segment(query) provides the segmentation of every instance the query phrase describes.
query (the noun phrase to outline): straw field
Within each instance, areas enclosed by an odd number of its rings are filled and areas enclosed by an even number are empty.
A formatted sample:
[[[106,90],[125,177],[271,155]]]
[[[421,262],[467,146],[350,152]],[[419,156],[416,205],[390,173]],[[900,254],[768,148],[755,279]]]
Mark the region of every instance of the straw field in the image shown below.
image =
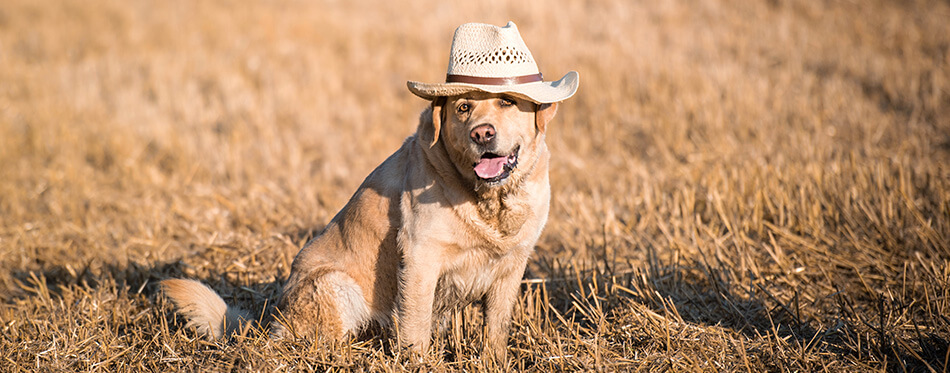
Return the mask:
[[[368,173],[409,137],[426,102],[408,93],[406,80],[442,81],[453,29],[463,22],[516,23],[548,80],[576,69],[582,78],[578,94],[563,104],[548,131],[553,199],[550,219],[528,267],[508,346],[511,368],[528,371],[946,371],[950,355],[950,5],[945,1],[477,1],[371,1],[3,0],[0,11],[0,371],[478,371],[495,369],[480,358],[480,313],[473,307],[457,311],[425,362],[406,358],[387,330],[369,330],[358,338],[328,347],[301,340],[270,340],[266,330],[252,328],[227,341],[206,341],[189,330],[158,291],[157,281],[174,276],[201,279],[233,303],[258,312],[275,300],[295,252],[330,220]]]

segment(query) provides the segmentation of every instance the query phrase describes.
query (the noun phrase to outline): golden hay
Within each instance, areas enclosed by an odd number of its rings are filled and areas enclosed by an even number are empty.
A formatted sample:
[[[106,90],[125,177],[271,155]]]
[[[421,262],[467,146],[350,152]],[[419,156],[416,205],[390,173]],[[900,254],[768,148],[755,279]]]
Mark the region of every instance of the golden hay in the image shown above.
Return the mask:
[[[549,133],[554,200],[548,225],[528,270],[509,345],[514,367],[523,370],[768,371],[946,370],[950,354],[950,76],[950,6],[946,1],[866,2],[766,1],[762,2],[540,1],[501,2],[233,1],[7,0],[0,2],[0,341],[1,371],[81,371],[492,370],[479,359],[479,314],[470,308],[460,311],[436,342],[438,353],[421,366],[406,359],[380,330],[329,350],[303,341],[273,341],[256,328],[229,342],[212,343],[197,339],[156,292],[158,279],[182,276],[202,279],[232,302],[260,311],[273,299],[297,249],[335,214],[365,176],[410,134],[425,103],[406,91],[405,80],[439,81],[443,76],[452,30],[462,22],[517,23],[544,73],[552,78],[574,68],[582,74],[579,94],[564,104]]]

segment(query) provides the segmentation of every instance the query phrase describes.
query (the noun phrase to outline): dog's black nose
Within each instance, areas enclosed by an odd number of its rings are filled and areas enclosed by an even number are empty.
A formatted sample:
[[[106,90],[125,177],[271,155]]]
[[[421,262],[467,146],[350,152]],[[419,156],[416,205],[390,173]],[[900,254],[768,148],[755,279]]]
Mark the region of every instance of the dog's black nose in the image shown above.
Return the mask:
[[[495,136],[496,132],[494,127],[490,124],[485,124],[478,126],[471,131],[470,137],[474,143],[481,145],[485,145],[492,141]]]

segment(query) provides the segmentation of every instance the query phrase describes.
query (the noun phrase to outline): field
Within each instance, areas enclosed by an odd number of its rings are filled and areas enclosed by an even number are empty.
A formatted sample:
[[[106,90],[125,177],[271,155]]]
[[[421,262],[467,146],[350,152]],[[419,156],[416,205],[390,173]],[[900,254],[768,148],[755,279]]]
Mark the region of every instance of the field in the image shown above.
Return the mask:
[[[258,311],[274,301],[296,251],[331,219],[367,174],[411,134],[426,103],[406,90],[406,80],[442,81],[453,29],[463,22],[516,23],[548,80],[575,69],[582,76],[578,94],[563,104],[547,135],[552,154],[552,212],[525,276],[509,344],[512,368],[529,371],[947,371],[950,352],[950,3],[944,1],[527,1],[505,2],[369,1],[3,0],[0,11],[0,371],[478,371],[495,369],[480,358],[480,315],[474,307],[458,311],[426,362],[406,358],[383,329],[328,348],[308,341],[269,340],[266,330],[252,329],[228,341],[206,341],[189,330],[158,291],[157,281],[171,277],[199,278],[237,305]]]

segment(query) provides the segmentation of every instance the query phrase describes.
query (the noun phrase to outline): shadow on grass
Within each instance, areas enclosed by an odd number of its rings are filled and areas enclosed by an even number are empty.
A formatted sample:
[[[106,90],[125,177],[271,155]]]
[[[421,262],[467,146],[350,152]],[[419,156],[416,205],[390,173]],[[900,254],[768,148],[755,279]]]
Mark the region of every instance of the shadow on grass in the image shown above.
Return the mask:
[[[79,294],[87,293],[96,290],[115,291],[118,297],[142,296],[153,301],[159,296],[162,280],[174,278],[188,278],[197,280],[209,286],[223,298],[229,306],[235,306],[247,310],[253,315],[265,315],[265,311],[275,302],[280,291],[282,280],[253,283],[240,283],[229,279],[228,275],[210,268],[203,268],[198,275],[188,275],[197,272],[183,260],[144,264],[134,263],[105,263],[101,260],[94,259],[80,264],[45,263],[36,268],[19,270],[12,273],[14,284],[3,289],[0,298],[8,303],[35,297],[55,299],[62,299],[67,292],[76,294],[75,290],[83,290]],[[209,249],[190,254],[196,256],[203,256]],[[174,325],[185,325],[184,319],[179,319]],[[168,317],[175,317],[172,312]]]
[[[248,284],[228,279],[227,273],[214,270],[213,266],[198,271],[181,259],[186,257],[203,258],[210,262],[221,259],[219,255],[216,259],[211,248],[196,249],[178,259],[166,262],[143,264],[133,262],[125,263],[109,263],[101,259],[91,259],[83,263],[40,263],[38,268],[22,269],[12,273],[15,284],[0,291],[0,299],[7,300],[21,299],[46,292],[52,297],[61,296],[64,289],[75,286],[90,289],[97,289],[104,283],[114,283],[117,289],[131,293],[141,294],[151,297],[159,293],[161,280],[176,278],[190,278],[203,282],[217,292],[231,305],[236,305],[249,310],[254,310],[256,305],[273,304],[280,292],[280,287],[284,280],[276,273],[277,280]],[[283,234],[295,243],[307,242],[321,232],[313,228],[291,230]],[[188,273],[200,272],[197,276]]]
[[[174,278],[181,278],[197,280],[208,286],[222,297],[229,306],[240,308],[255,316],[258,327],[266,333],[276,313],[274,308],[286,279],[276,274],[275,280],[258,282],[239,281],[233,273],[217,270],[214,265],[196,269],[181,258],[173,261],[145,264],[131,262],[126,264],[106,263],[99,259],[94,259],[78,265],[61,263],[40,263],[38,267],[12,272],[13,285],[0,290],[0,299],[8,303],[33,298],[63,299],[65,294],[78,289],[85,293],[95,290],[115,291],[117,296],[141,296],[154,302],[154,307],[164,307],[165,302],[155,302],[161,295],[161,281]],[[311,228],[291,231],[284,234],[294,243],[308,242],[321,232]],[[388,331],[376,325],[363,329],[357,337],[357,341],[365,341],[387,335]],[[221,260],[221,256],[214,254],[214,248],[205,248],[186,254],[189,258],[208,261]],[[166,316],[173,331],[183,327],[188,322],[170,307],[166,307]],[[388,351],[391,346],[381,342],[380,347]],[[261,267],[261,271],[270,271]]]
[[[18,286],[11,289],[5,289],[3,296],[6,300],[22,299],[34,296],[41,296],[47,294],[52,298],[61,297],[66,288],[77,287],[88,289],[98,289],[106,283],[114,283],[116,287],[129,293],[152,295],[158,291],[158,284],[161,280],[181,275],[184,271],[185,265],[178,261],[158,264],[151,266],[144,266],[134,263],[123,265],[106,263],[102,264],[91,260],[82,264],[78,270],[71,265],[55,264],[42,266],[36,269],[27,269],[13,272],[13,276]]]
[[[775,358],[796,359],[817,351],[864,363],[876,362],[879,366],[902,371],[941,371],[945,366],[950,344],[939,332],[918,333],[911,337],[901,332],[892,315],[908,312],[912,304],[903,304],[892,297],[859,295],[838,291],[828,296],[835,299],[835,305],[816,309],[814,303],[803,300],[798,289],[781,290],[765,281],[757,281],[752,274],[735,275],[726,263],[695,262],[683,263],[660,260],[653,247],[645,247],[647,254],[646,267],[638,269],[633,264],[596,258],[586,267],[579,267],[577,263],[538,262],[543,272],[553,274],[546,282],[549,304],[567,318],[590,330],[595,330],[596,320],[591,320],[590,313],[579,309],[593,294],[601,299],[597,304],[607,316],[629,310],[629,306],[617,299],[624,298],[640,303],[671,322],[683,322],[699,326],[728,329],[754,340],[765,340],[773,347],[771,352],[748,350],[749,354],[758,354],[774,369],[789,368],[789,361],[773,362]],[[863,302],[861,308],[871,308],[871,314],[856,312],[856,302]],[[753,277],[747,284],[736,283],[733,279]],[[929,320],[939,325],[950,321]],[[614,291],[620,286],[626,291]]]

